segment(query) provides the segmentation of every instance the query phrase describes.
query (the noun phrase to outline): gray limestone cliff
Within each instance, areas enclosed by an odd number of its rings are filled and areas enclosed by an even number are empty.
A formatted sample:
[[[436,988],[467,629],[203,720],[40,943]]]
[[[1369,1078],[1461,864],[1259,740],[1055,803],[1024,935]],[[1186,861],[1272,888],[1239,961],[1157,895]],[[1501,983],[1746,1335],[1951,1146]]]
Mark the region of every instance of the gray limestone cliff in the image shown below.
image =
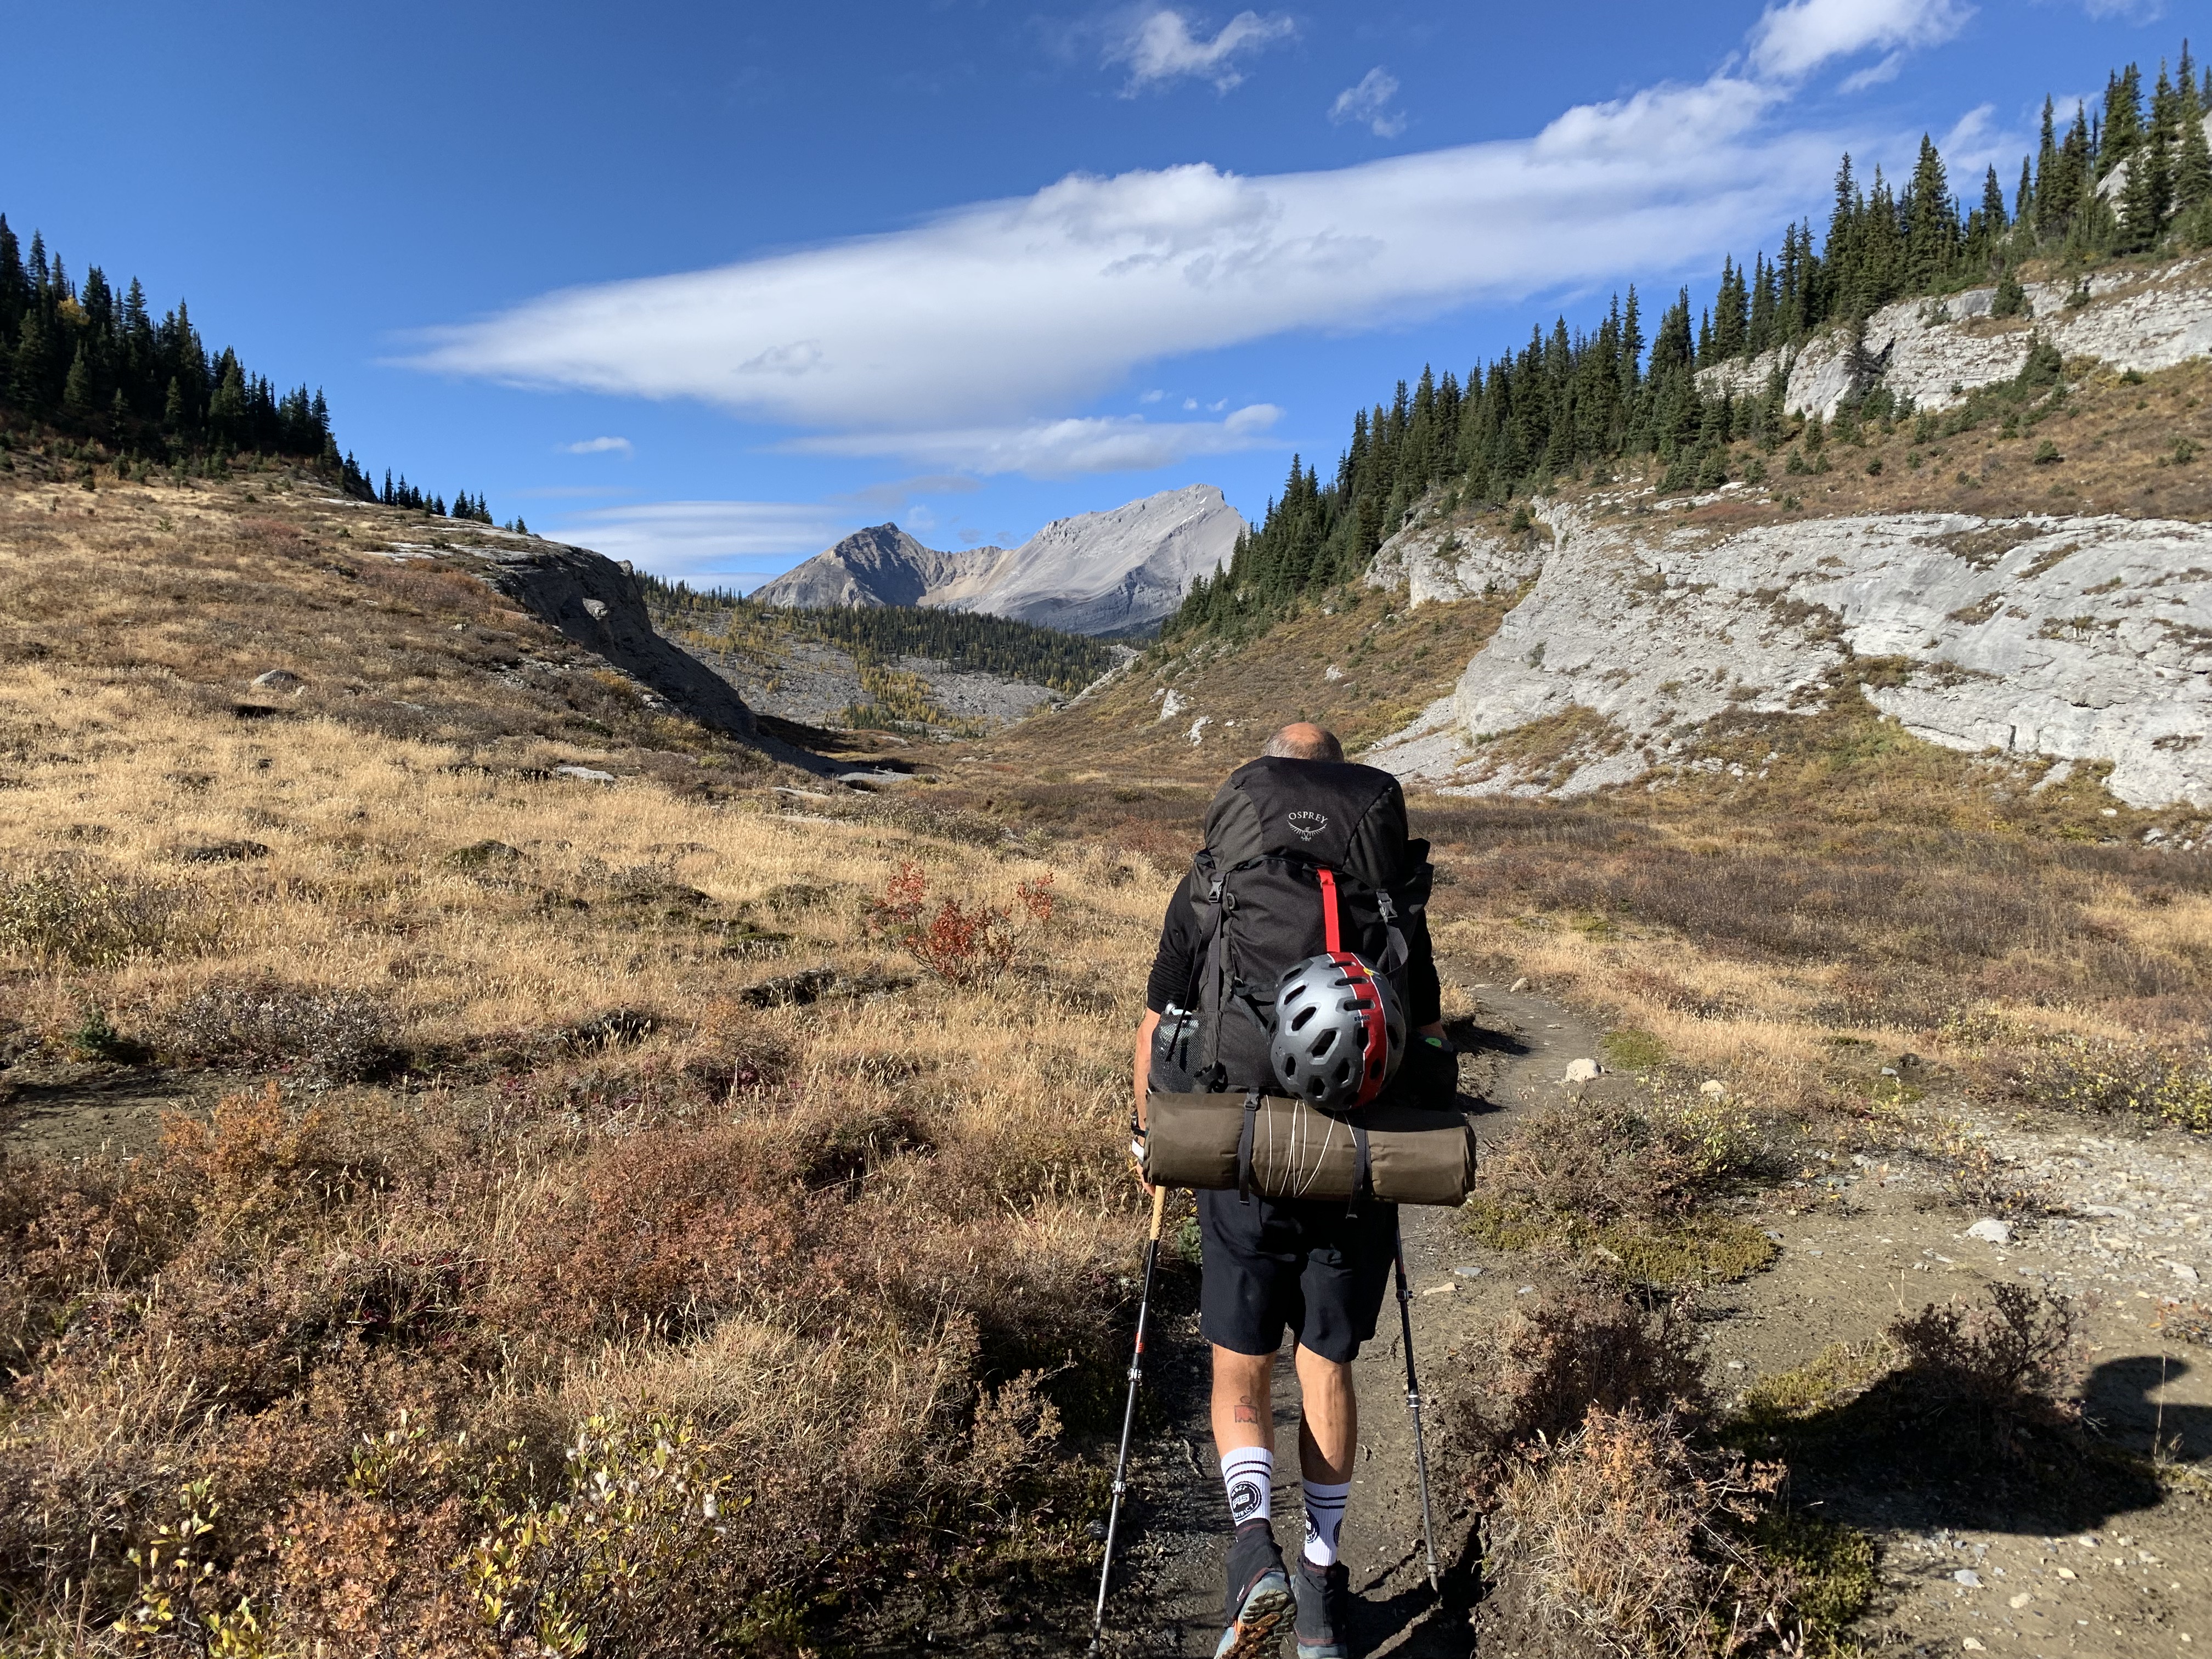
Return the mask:
[[[1465,793],[1583,793],[1638,778],[1693,755],[1700,731],[1725,714],[1784,715],[1816,707],[1849,683],[1911,733],[1952,749],[2063,763],[2110,763],[2110,791],[2130,805],[2212,805],[2212,525],[2100,515],[1990,520],[1951,512],[1869,515],[1763,526],[1732,532],[1598,520],[1588,510],[1542,502],[1526,547],[1476,539],[1445,550],[1437,531],[1401,532],[1378,559],[1372,581],[1432,599],[1527,588],[1449,696],[1367,758]],[[1501,738],[1553,720],[1564,750],[1532,769]]]
[[[1987,286],[1943,297],[1898,301],[1868,318],[1861,362],[1854,365],[1848,331],[1834,327],[1802,343],[1700,370],[1699,384],[1707,395],[1759,396],[1777,372],[1784,376],[1786,409],[1829,417],[1848,396],[1876,382],[1923,410],[1948,409],[1979,387],[2014,377],[2026,361],[2032,336],[2040,335],[2068,358],[2094,358],[2118,370],[2155,371],[2212,352],[2212,258],[2200,256],[2151,270],[2125,270],[2090,276],[2081,293],[2072,283],[2027,284],[2030,315],[1999,319],[1990,315],[1996,289]]]

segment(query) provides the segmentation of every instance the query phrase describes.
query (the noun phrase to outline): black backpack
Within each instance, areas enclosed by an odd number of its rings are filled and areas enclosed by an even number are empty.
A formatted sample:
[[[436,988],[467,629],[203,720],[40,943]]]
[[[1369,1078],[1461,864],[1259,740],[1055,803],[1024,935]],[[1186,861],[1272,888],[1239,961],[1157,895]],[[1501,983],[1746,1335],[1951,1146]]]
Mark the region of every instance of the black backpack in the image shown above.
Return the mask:
[[[1361,764],[1264,757],[1237,769],[1219,790],[1205,817],[1205,848],[1194,857],[1186,890],[1200,922],[1191,983],[1179,1009],[1162,1023],[1159,1054],[1202,1091],[1267,1090],[1273,1084],[1269,1059],[1277,984],[1287,969],[1328,948],[1356,953],[1390,984],[1407,1008],[1407,951],[1399,922],[1425,908],[1431,879],[1427,842],[1409,840],[1402,789],[1391,774]],[[1336,938],[1330,939],[1328,894],[1334,890]]]

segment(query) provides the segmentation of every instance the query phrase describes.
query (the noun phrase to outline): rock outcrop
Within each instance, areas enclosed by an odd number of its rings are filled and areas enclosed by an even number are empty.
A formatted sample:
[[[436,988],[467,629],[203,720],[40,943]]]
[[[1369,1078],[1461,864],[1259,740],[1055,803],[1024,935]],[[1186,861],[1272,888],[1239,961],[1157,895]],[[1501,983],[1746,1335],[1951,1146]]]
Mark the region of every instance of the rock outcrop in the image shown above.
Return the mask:
[[[1785,376],[1785,407],[1796,413],[1828,417],[1848,396],[1876,382],[1925,410],[1948,408],[1980,386],[2012,379],[2025,363],[2032,337],[2039,334],[2068,358],[2094,357],[2118,370],[2154,371],[2212,352],[2212,258],[2198,257],[2149,272],[2124,270],[2091,276],[2083,297],[2072,284],[2033,283],[2026,289],[2030,315],[1998,319],[1990,314],[1996,290],[1987,286],[1936,300],[1911,300],[1884,307],[1868,319],[1861,357],[1855,362],[1850,332],[1836,326],[1796,348],[1774,350],[1699,371],[1699,383],[1707,395],[1758,396],[1778,370]]]
[[[770,605],[794,607],[927,605],[978,611],[1072,632],[1110,637],[1149,632],[1175,609],[1194,580],[1228,562],[1243,521],[1213,485],[1193,485],[1104,511],[1055,520],[1014,550],[985,547],[955,553],[929,549],[893,524],[862,530],[755,591],[753,597]]]
[[[511,550],[483,549],[482,574],[499,591],[570,640],[629,674],[677,709],[702,724],[750,743],[785,763],[819,772],[830,763],[762,733],[752,711],[727,682],[653,629],[640,585],[631,568],[584,548],[535,541]]]
[[[1944,513],[1869,515],[1764,526],[1730,533],[1598,521],[1587,511],[1540,504],[1531,550],[1478,542],[1446,550],[1437,532],[1401,532],[1371,580],[1449,599],[1505,582],[1534,581],[1450,694],[1367,758],[1461,793],[1581,793],[1628,781],[1690,753],[1705,726],[1727,714],[1784,715],[1818,707],[1850,684],[1911,733],[1953,749],[2067,763],[2109,763],[2111,793],[2130,805],[2212,805],[2212,525],[2111,516],[1988,518]]]

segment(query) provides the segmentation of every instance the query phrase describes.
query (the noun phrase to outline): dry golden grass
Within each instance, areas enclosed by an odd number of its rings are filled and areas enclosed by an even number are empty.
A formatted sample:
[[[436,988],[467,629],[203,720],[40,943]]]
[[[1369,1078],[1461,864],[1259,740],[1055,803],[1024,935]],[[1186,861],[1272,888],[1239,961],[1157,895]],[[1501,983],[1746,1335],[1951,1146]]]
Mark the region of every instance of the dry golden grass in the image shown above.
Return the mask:
[[[1808,475],[1787,474],[1783,453],[1760,458],[1754,445],[1737,444],[1729,471],[1738,478],[1754,457],[1765,460],[1765,488],[1735,492],[1695,507],[1597,504],[1601,517],[1665,511],[1668,523],[1725,533],[1758,524],[1860,513],[1949,511],[2001,519],[2034,514],[2093,512],[2198,520],[2212,514],[2212,367],[2201,359],[2131,380],[2100,365],[2071,363],[2063,406],[2046,418],[2008,434],[1998,419],[1949,437],[1917,436],[1913,417],[1863,427],[1855,443],[1831,435],[1822,453],[1828,471]],[[1622,477],[1656,483],[1662,469],[1650,462],[1629,465]],[[2046,440],[2060,453],[2057,460],[2034,459]],[[1572,500],[1582,488],[1570,480],[1559,493]],[[1505,514],[1500,508],[1486,527],[1494,530]]]
[[[2165,823],[2177,841],[2202,830],[2201,814],[2118,812],[2094,777],[2034,792],[2035,781],[1911,739],[1847,711],[1777,725],[1756,741],[1783,752],[1767,776],[1558,803],[1413,798],[1415,831],[1433,840],[1440,879],[1431,925],[1450,980],[1534,982],[1656,1042],[1652,1058],[1619,1064],[1695,1086],[1715,1078],[1747,1109],[1834,1111],[1883,1122],[1940,1075],[2010,1103],[2033,1103],[2018,1084],[2026,1059],[2077,1038],[2203,1070],[2202,1035],[2212,1013],[2212,962],[2199,921],[2212,907],[2212,872],[2202,859],[2137,844],[2146,824]],[[1034,781],[1000,762],[957,768],[922,797],[1048,845],[1104,844],[1164,870],[1188,859],[1208,788],[1197,780]],[[1880,1074],[1908,1048],[1929,1064],[1903,1083]],[[2170,1121],[2203,1129],[2203,1115],[2178,1095]]]
[[[973,823],[879,799],[828,798],[653,707],[462,572],[364,556],[361,544],[419,526],[275,493],[265,478],[215,490],[24,490],[0,501],[0,1091],[40,1099],[36,1133],[0,1164],[0,1339],[12,1376],[0,1451],[0,1597],[11,1648],[349,1653],[504,1651],[526,1637],[558,1652],[795,1651],[916,1563],[981,1574],[1057,1570],[1079,1551],[1086,1487],[1053,1441],[1064,1413],[1091,1419],[1109,1387],[1128,1190],[1116,1153],[1132,1024],[1162,884],[1144,861],[1077,849],[1042,860]],[[917,959],[881,901],[902,868],[940,901],[1005,910],[1003,970]],[[123,1088],[224,1102],[103,1152],[72,1133],[69,1103]],[[297,696],[248,689],[271,666],[305,677]],[[612,786],[550,775],[571,762],[620,774]]]
[[[1311,720],[1335,729],[1351,752],[1401,728],[1450,687],[1510,606],[1510,597],[1407,608],[1401,597],[1356,588],[1329,597],[1329,611],[1312,610],[1239,647],[1211,641],[1153,653],[1066,709],[1028,720],[1002,737],[965,749],[976,772],[1050,784],[1184,780],[1210,787],[1236,764],[1258,752],[1272,730],[1293,720]],[[1208,720],[1196,744],[1190,740],[1192,725],[1201,714]],[[1177,715],[1162,716],[1169,693],[1179,698]]]

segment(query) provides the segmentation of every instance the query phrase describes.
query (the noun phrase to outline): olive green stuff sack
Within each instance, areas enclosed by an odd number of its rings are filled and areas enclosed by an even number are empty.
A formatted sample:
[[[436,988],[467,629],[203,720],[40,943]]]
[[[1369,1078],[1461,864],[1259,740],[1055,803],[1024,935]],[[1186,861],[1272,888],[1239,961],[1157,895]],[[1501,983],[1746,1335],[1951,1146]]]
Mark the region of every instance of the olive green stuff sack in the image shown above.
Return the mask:
[[[1253,1115],[1249,1191],[1272,1198],[1352,1199],[1359,1165],[1354,1121],[1367,1132],[1369,1167],[1368,1195],[1383,1202],[1458,1206],[1470,1192],[1476,1164],[1475,1133],[1464,1113],[1382,1102],[1358,1113],[1325,1110],[1292,1098],[1261,1095]],[[1148,1096],[1144,1174],[1147,1183],[1176,1188],[1240,1189],[1240,1151],[1248,1097],[1245,1093],[1162,1093]]]

